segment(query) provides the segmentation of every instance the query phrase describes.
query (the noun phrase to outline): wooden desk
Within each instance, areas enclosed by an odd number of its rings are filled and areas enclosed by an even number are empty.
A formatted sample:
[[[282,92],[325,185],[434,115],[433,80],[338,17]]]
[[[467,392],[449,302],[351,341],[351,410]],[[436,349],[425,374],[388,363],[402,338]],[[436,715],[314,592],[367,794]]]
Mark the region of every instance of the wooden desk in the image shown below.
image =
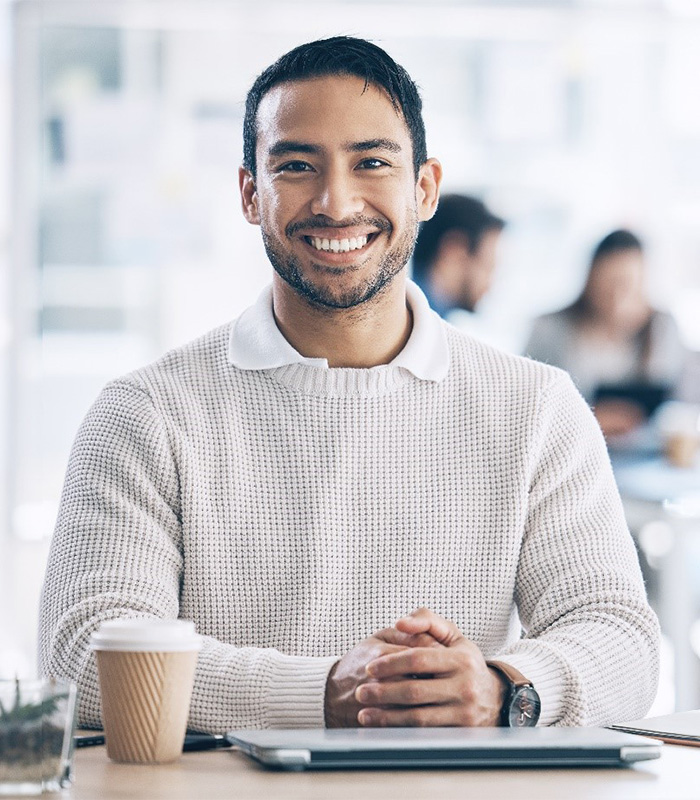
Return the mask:
[[[237,752],[229,750],[186,753],[174,764],[156,766],[120,765],[109,761],[104,747],[82,748],[76,751],[74,786],[60,796],[65,800],[208,800],[266,800],[271,797],[286,800],[390,800],[394,798],[442,800],[473,798],[552,800],[625,800],[630,797],[636,800],[697,800],[699,794],[700,748],[665,745],[661,759],[622,769],[542,770],[347,771],[286,773],[265,771]]]

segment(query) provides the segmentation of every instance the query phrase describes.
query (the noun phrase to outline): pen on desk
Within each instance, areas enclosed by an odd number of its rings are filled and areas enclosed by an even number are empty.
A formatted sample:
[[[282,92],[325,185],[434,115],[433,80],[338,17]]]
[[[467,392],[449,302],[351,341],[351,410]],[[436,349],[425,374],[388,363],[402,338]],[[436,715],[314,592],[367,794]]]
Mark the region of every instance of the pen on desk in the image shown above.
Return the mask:
[[[187,734],[184,741],[183,748],[183,752],[214,749],[232,747],[231,743],[222,735],[196,734]],[[79,735],[74,738],[75,747],[84,747],[97,746],[105,744],[105,738],[104,734],[96,734],[92,735]]]

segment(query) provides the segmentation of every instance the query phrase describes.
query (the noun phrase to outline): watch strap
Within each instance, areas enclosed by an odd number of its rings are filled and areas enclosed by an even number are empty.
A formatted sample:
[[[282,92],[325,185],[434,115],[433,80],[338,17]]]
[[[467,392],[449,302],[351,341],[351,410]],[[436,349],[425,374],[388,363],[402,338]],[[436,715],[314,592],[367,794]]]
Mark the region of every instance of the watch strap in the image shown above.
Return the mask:
[[[502,673],[511,684],[516,687],[525,686],[533,686],[532,682],[515,668],[504,662],[496,660],[486,660],[486,665]]]

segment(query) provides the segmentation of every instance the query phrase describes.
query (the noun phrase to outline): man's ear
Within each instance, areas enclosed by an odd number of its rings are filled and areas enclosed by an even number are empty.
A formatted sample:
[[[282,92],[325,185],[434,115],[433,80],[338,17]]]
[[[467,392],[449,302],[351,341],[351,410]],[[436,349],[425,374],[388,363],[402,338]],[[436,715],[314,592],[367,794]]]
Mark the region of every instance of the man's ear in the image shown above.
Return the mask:
[[[251,172],[243,167],[239,167],[239,186],[241,197],[242,208],[245,219],[251,224],[256,225],[260,225],[260,217],[258,205],[258,197],[255,184],[255,179]]]
[[[419,221],[424,221],[430,219],[435,213],[438,203],[440,186],[442,181],[442,168],[440,162],[434,158],[429,158],[420,168],[416,188],[417,211]]]

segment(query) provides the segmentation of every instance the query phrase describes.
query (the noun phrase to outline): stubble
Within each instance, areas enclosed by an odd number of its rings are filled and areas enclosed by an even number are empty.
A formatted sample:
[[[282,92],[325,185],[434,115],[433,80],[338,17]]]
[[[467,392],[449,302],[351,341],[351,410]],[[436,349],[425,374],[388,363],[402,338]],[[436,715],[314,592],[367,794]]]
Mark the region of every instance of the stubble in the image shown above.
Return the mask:
[[[335,268],[319,263],[311,263],[311,275],[305,276],[298,258],[262,225],[261,229],[263,242],[268,258],[278,275],[298,294],[316,308],[328,311],[361,307],[383,292],[404,268],[412,255],[418,231],[418,221],[416,213],[412,208],[411,217],[402,236],[382,257],[372,275],[352,283],[351,287],[343,290],[333,284],[327,285],[323,281],[314,282],[313,274],[326,276],[335,274],[339,276],[362,269],[362,265]],[[286,234],[290,239],[296,230],[317,227],[329,228],[327,221],[305,221],[288,227]],[[391,227],[385,220],[363,218],[349,221],[345,225],[369,223],[390,235]]]

